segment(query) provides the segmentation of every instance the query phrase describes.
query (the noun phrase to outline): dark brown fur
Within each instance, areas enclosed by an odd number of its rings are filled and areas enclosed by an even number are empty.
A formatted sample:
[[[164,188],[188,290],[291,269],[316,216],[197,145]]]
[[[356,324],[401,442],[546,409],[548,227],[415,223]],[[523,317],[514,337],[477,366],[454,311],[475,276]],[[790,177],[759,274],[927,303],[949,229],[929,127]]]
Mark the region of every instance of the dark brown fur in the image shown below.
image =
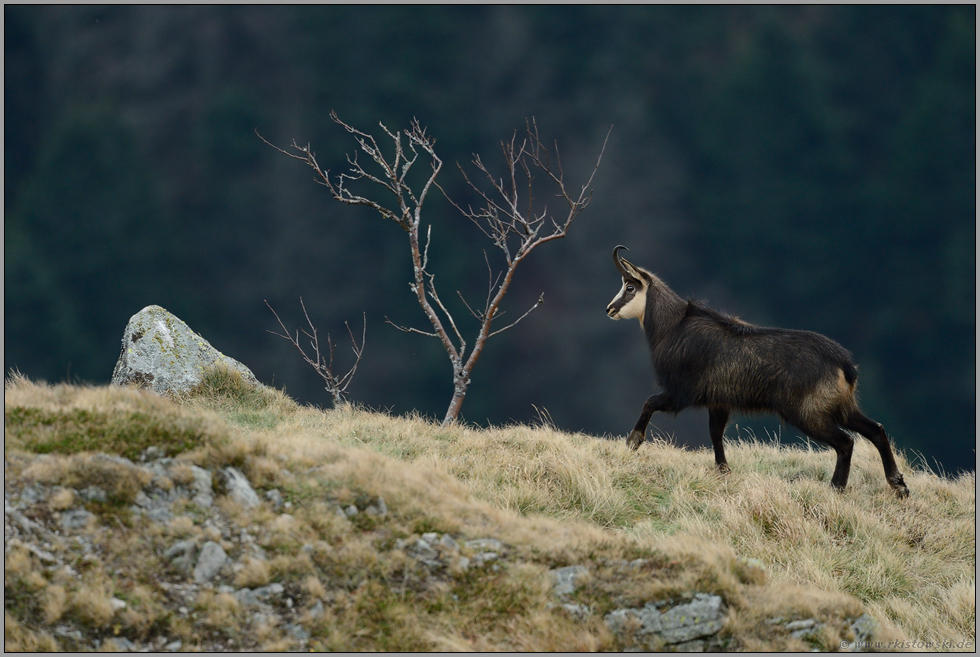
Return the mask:
[[[878,448],[889,485],[903,498],[909,492],[898,469],[884,427],[861,413],[856,400],[857,370],[848,351],[829,338],[813,332],[754,326],[691,301],[683,300],[656,276],[618,257],[619,246],[613,254],[624,281],[624,289],[607,308],[607,313],[617,319],[621,310],[636,312],[639,307],[636,295],[646,295],[641,321],[651,350],[653,364],[662,392],[648,398],[627,443],[635,451],[643,441],[651,416],[657,411],[676,413],[688,407],[703,407],[709,409],[709,427],[718,469],[729,472],[722,441],[731,411],[773,413],[814,439],[830,445],[837,452],[837,463],[831,482],[836,489],[846,488],[854,439],[844,429],[862,434]]]

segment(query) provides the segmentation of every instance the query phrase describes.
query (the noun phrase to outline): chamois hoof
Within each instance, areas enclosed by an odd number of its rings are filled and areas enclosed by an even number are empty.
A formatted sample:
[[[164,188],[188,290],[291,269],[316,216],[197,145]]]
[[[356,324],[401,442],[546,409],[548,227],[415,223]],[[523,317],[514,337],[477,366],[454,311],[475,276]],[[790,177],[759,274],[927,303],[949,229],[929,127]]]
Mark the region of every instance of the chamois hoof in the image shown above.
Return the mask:
[[[645,440],[645,434],[634,429],[631,433],[627,439],[627,445],[631,450],[636,451]]]
[[[726,475],[731,473],[731,469],[727,463],[721,463],[717,465],[717,469],[720,474]]]
[[[904,482],[903,478],[899,478],[899,479],[896,483],[889,482],[895,492],[896,496],[900,499],[905,499],[910,496],[910,492]]]

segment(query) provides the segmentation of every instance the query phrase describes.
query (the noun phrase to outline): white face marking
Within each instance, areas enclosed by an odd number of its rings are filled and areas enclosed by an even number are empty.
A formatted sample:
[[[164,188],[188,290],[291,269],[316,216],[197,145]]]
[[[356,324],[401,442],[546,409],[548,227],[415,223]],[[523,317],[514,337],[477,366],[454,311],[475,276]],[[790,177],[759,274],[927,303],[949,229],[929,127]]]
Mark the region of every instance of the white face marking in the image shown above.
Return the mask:
[[[644,286],[634,281],[625,281],[620,291],[609,305],[607,312],[612,319],[629,319],[634,318],[639,320],[642,324],[645,308],[646,295]],[[613,307],[620,303],[625,297],[629,299],[621,308],[615,309]]]

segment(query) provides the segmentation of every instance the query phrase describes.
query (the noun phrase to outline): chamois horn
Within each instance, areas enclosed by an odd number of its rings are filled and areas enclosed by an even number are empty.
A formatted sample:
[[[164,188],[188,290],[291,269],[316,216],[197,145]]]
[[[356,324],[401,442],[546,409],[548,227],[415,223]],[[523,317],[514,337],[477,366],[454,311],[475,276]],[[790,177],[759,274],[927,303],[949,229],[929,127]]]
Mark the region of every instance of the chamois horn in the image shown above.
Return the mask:
[[[628,272],[623,264],[620,256],[619,251],[624,249],[629,250],[625,245],[619,245],[614,248],[613,252],[613,256],[614,262],[617,268],[624,277],[629,276]]]

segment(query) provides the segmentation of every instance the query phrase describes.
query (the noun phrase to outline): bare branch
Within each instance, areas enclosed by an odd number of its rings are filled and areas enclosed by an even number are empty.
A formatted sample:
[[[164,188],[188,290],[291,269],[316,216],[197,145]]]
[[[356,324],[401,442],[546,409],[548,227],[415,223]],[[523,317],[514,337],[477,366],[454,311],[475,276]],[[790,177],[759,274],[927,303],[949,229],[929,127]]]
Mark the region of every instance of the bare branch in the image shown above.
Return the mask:
[[[519,318],[510,324],[492,332],[487,335],[487,339],[504,331],[514,326],[526,317],[534,310],[544,303],[544,294],[542,293],[534,305],[530,308]],[[503,313],[497,313],[497,316],[501,315]]]
[[[341,406],[346,400],[344,395],[352,379],[361,360],[366,339],[366,314],[364,314],[361,344],[358,345],[348,324],[345,322],[351,340],[355,361],[352,366],[343,376],[337,377],[333,372],[334,346],[328,333],[327,340],[328,344],[327,359],[321,354],[317,331],[310,318],[301,297],[300,300],[301,306],[312,333],[303,329],[303,333],[310,341],[315,355],[311,358],[305,351],[299,341],[299,330],[294,336],[289,333],[281,319],[266,299],[265,303],[273,313],[284,333],[269,332],[290,342],[298,350],[305,361],[311,365],[314,369],[325,381],[327,391],[331,394],[335,406]]]
[[[422,335],[429,337],[433,337],[437,338],[441,337],[437,333],[433,332],[427,332],[411,327],[404,327],[393,322],[386,316],[385,318],[386,322],[395,328],[401,331],[408,333],[414,333]]]

